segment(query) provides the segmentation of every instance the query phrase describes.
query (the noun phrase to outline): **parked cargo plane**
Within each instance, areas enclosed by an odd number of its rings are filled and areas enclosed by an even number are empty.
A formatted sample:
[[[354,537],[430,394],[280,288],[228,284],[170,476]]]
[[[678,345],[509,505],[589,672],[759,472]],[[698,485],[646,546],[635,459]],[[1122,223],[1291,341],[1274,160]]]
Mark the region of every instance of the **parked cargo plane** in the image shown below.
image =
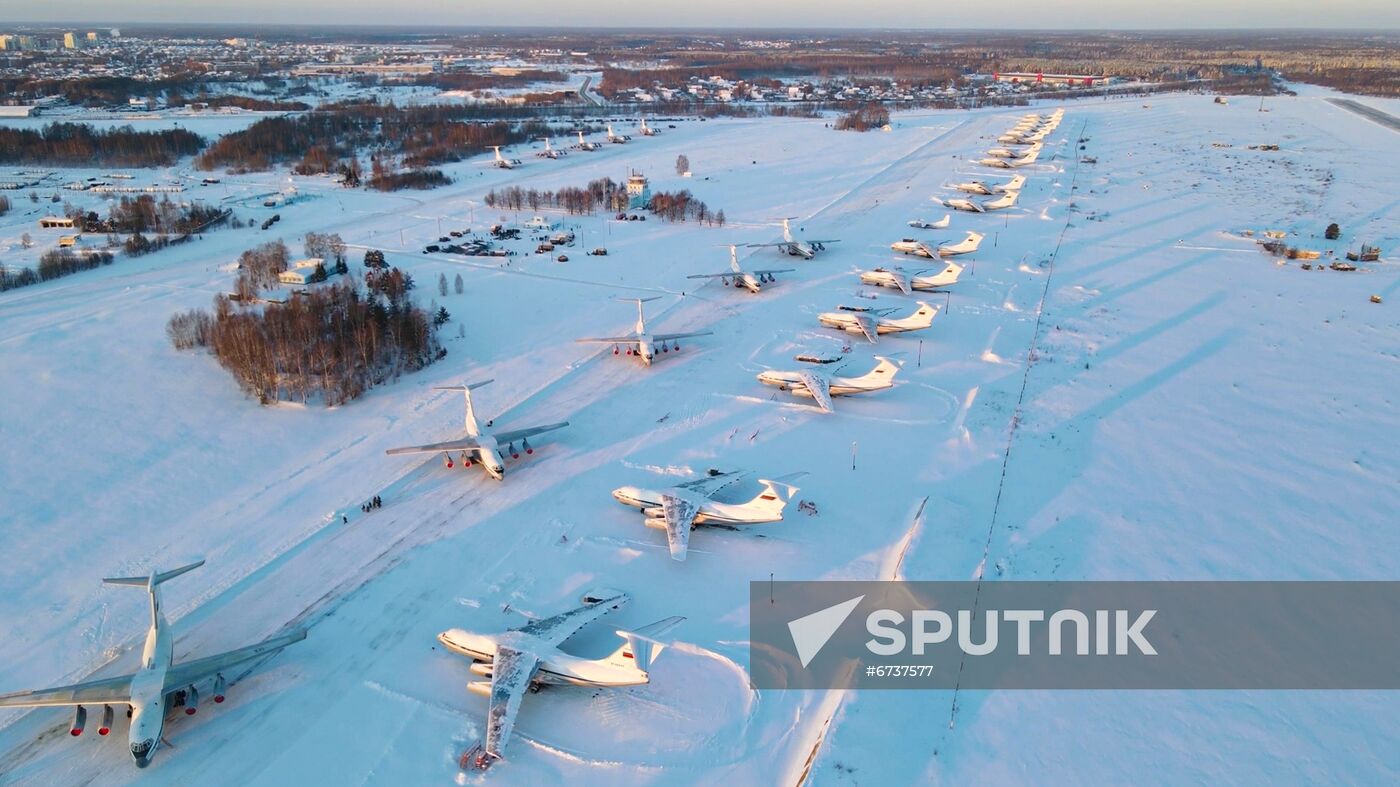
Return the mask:
[[[521,166],[522,162],[518,159],[508,158],[503,157],[500,152],[501,146],[492,146],[495,153],[495,158],[492,165],[498,168],[505,169],[512,169],[516,167]]]
[[[520,454],[515,447],[515,441],[521,441],[521,449],[527,454],[534,453],[527,438],[568,426],[568,421],[564,422],[494,433],[488,430],[494,423],[488,419],[485,430],[480,426],[475,415],[471,391],[493,382],[489,380],[458,386],[435,386],[434,390],[447,390],[462,391],[465,402],[464,424],[467,434],[464,438],[440,443],[389,449],[385,454],[394,455],[421,453],[443,453],[445,466],[451,469],[454,465],[452,453],[457,452],[464,468],[470,467],[474,462],[481,465],[487,474],[498,481],[503,480],[505,472],[504,460],[500,444],[506,443],[506,451],[514,459],[518,459]]]
[[[621,144],[628,142],[631,138],[625,135],[616,135],[613,130],[611,124],[607,124],[607,138],[610,143]]]
[[[654,296],[649,298],[619,299],[637,303],[637,321],[632,335],[627,336],[587,338],[575,339],[580,343],[614,343],[613,355],[621,353],[617,345],[626,346],[626,355],[640,357],[645,365],[650,365],[658,352],[657,342],[660,346],[659,353],[680,352],[679,339],[700,336],[711,335],[712,331],[704,331],[661,334],[649,334],[646,327],[642,303],[658,299],[662,296]]]
[[[655,136],[659,134],[659,131],[649,126],[646,121],[645,117],[640,118],[640,133],[645,136]]]
[[[881,267],[859,273],[861,282],[866,285],[886,287],[899,290],[905,294],[910,294],[913,290],[928,291],[937,291],[956,284],[963,269],[959,264],[949,262],[940,272],[926,276],[924,271],[908,272],[898,267],[885,268]]]
[[[765,269],[745,271],[740,267],[737,257],[737,245],[730,244],[730,272],[707,274],[696,274],[686,277],[692,279],[709,279],[720,278],[723,286],[728,286],[731,278],[736,288],[743,287],[756,294],[760,292],[762,284],[776,281],[775,274],[780,273],[792,272],[796,269]]]
[[[568,153],[562,150],[553,149],[551,145],[551,140],[548,136],[539,138],[544,142],[545,146],[542,151],[537,151],[536,154],[539,157],[553,159],[559,159]]]
[[[1015,168],[1028,165],[1034,163],[1037,159],[1040,152],[1036,150],[1032,150],[1023,156],[1016,158],[1000,158],[994,157],[979,159],[977,163],[987,166],[997,168]]]
[[[891,244],[891,249],[897,252],[929,258],[954,256],[972,252],[978,249],[984,236],[974,231],[969,231],[964,240],[954,244],[944,244],[935,248],[915,239],[905,238]]]
[[[1018,174],[1006,183],[988,184],[980,180],[976,180],[954,184],[950,188],[967,193],[986,196],[1009,191],[1020,191],[1026,182],[1025,176]]]
[[[834,412],[832,397],[876,391],[893,387],[894,378],[900,367],[892,359],[876,356],[877,364],[871,371],[858,377],[835,376],[819,369],[803,369],[791,371],[770,370],[762,372],[757,376],[759,381],[800,396],[812,398],[824,412]]]
[[[871,343],[875,343],[880,335],[922,330],[930,327],[939,309],[923,301],[917,301],[918,309],[904,318],[892,318],[888,316],[892,309],[873,310],[868,307],[854,307],[840,306],[837,311],[821,313],[817,316],[822,325],[852,333],[862,335]]]
[[[931,222],[923,220],[910,220],[907,224],[911,227],[922,229],[939,230],[949,228],[951,221],[951,214],[947,214],[940,220]]]
[[[511,735],[525,694],[549,686],[570,686],[609,688],[648,684],[650,666],[668,644],[659,640],[683,621],[683,617],[669,617],[632,631],[616,631],[625,643],[605,659],[586,659],[563,652],[559,646],[586,625],[625,605],[631,599],[621,591],[599,590],[583,594],[580,607],[548,618],[532,620],[523,626],[496,634],[478,634],[454,627],[438,635],[438,641],[448,649],[471,659],[470,673],[488,679],[468,681],[467,691],[490,698],[484,744],[479,743],[462,756],[461,765],[483,770],[501,758]]]
[[[1019,197],[1019,192],[1013,191],[1007,191],[998,199],[979,202],[975,200],[964,198],[957,198],[947,199],[933,198],[933,201],[940,205],[961,211],[982,213],[1002,209],[1013,206]]]
[[[578,142],[571,148],[583,151],[594,151],[599,150],[601,146],[597,143],[591,142],[585,140],[582,131],[578,131],[577,134]]]
[[[1016,150],[1009,148],[992,148],[987,151],[988,156],[1000,158],[1015,158],[1023,156],[1031,152],[1039,152],[1043,147],[1041,143],[1036,143],[1023,150]]]
[[[693,528],[703,525],[743,525],[782,521],[784,508],[795,496],[798,489],[782,480],[758,480],[763,489],[750,501],[739,503],[717,502],[715,495],[748,475],[741,471],[720,472],[712,471],[708,476],[661,490],[646,489],[634,486],[624,486],[613,490],[612,495],[619,502],[642,510],[647,527],[665,530],[671,558],[679,562],[686,559],[690,535]],[[801,473],[786,477],[790,481]]]
[[[146,768],[162,742],[166,713],[173,708],[183,706],[187,715],[195,714],[199,697],[196,685],[212,680],[211,692],[215,703],[222,703],[227,682],[223,673],[238,665],[272,654],[305,638],[306,630],[298,629],[254,645],[177,664],[173,662],[173,634],[162,612],[159,585],[203,565],[203,560],[165,572],[153,571],[149,576],[108,578],[101,580],[107,584],[145,588],[149,598],[151,621],[138,670],[132,674],[94,680],[62,687],[0,695],[0,707],[73,706],[77,708],[70,734],[78,737],[85,729],[87,714],[85,705],[102,706],[103,712],[98,734],[105,737],[113,726],[114,706],[127,705],[130,722],[128,738],[130,753],[138,767]]]
[[[799,256],[805,259],[812,259],[818,251],[825,251],[825,244],[839,242],[839,239],[808,240],[797,240],[792,237],[789,221],[796,217],[781,218],[783,230],[783,240],[779,242],[751,244],[746,245],[751,248],[766,247],[777,247],[784,253],[793,256]]]

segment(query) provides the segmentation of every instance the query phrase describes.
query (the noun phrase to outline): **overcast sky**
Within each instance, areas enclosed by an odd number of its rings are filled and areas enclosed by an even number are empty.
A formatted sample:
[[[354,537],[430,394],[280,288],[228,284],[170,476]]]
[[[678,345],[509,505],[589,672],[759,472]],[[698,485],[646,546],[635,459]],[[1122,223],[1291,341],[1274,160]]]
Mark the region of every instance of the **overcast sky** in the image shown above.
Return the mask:
[[[523,3],[470,0],[115,0],[0,0],[0,27],[13,22],[95,23],[170,22],[237,22],[249,24],[363,24],[483,26],[538,25],[617,27],[621,26],[778,27],[870,27],[1020,29],[1053,28],[1165,29],[1188,28],[1352,28],[1372,30],[1400,28],[1400,0],[1033,0],[1002,4],[945,0],[611,0],[529,0]]]

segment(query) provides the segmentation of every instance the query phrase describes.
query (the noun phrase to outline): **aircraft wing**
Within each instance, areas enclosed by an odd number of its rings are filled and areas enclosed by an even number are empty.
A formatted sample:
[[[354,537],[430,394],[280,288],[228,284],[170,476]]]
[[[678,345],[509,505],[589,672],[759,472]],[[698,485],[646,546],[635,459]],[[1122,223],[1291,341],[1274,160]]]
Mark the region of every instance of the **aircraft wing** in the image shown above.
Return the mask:
[[[783,242],[761,243],[753,243],[745,244],[746,247],[753,248],[776,247],[790,247],[795,244],[788,242]]]
[[[704,274],[697,274],[686,276],[690,279],[697,279],[730,278],[740,276],[744,273],[757,273],[757,271],[743,271],[737,273],[731,270],[722,273]]]
[[[91,704],[116,704],[130,702],[133,674],[118,677],[102,679],[66,686],[30,691],[17,692],[0,695],[0,707],[28,707]]]
[[[886,271],[901,292],[907,295],[911,293],[911,287],[909,275],[901,271],[895,270]]]
[[[517,630],[551,646],[558,646],[584,626],[589,624],[626,602],[626,595],[619,594],[595,603],[590,603],[548,618],[533,620]],[[501,651],[497,649],[498,658]]]
[[[797,269],[760,269],[758,270],[745,271],[748,273],[755,275],[769,275],[779,273],[794,272]]]
[[[803,383],[811,393],[817,404],[826,412],[834,412],[833,403],[830,395],[829,380],[810,371],[800,371],[800,375]]]
[[[449,452],[456,450],[471,450],[479,447],[479,443],[473,438],[468,437],[457,440],[417,446],[402,447],[385,450],[387,455],[395,455],[417,453]]]
[[[495,433],[494,436],[498,442],[510,443],[515,441],[562,428],[568,426],[568,421],[558,423]]]
[[[303,629],[298,629],[288,634],[272,638],[256,644],[219,654],[173,665],[166,673],[165,688],[169,690],[197,682],[240,664],[261,657],[273,654],[288,646],[305,639],[308,633]]]
[[[522,700],[539,665],[539,659],[533,654],[502,645],[497,647],[492,664],[492,674],[485,747],[486,752],[496,758],[503,758],[501,753],[510,737]]]
[[[662,494],[662,503],[667,539],[671,556],[674,560],[683,561],[686,556],[690,534],[700,507],[696,501],[678,495]]]
[[[706,476],[676,485],[676,489],[687,490],[711,498],[722,489],[737,482],[749,474],[748,470],[734,470]]]
[[[840,239],[804,239],[803,240],[810,244],[828,244],[833,243],[840,242]]]
[[[863,314],[853,314],[851,316],[869,342],[874,343],[877,341],[877,331],[875,322],[870,316]]]
[[[657,341],[667,341],[698,336],[713,335],[713,331],[699,331],[695,332],[689,332],[666,334],[656,334],[651,337]]]
[[[638,343],[639,339],[635,336],[617,337],[597,337],[581,338],[574,340],[578,343]]]

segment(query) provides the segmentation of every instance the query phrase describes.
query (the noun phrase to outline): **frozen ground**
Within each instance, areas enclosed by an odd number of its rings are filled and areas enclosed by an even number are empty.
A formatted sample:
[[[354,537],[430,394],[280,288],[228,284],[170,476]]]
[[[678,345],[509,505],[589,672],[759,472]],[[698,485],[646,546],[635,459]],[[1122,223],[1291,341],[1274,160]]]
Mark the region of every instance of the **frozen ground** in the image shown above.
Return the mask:
[[[146,615],[139,594],[99,586],[98,578],[206,556],[209,565],[168,586],[167,608],[178,620],[177,659],[243,644],[293,622],[312,626],[309,639],[255,669],[222,706],[171,723],[168,749],[147,772],[130,766],[121,724],[110,739],[69,739],[62,710],[0,715],[0,781],[23,784],[157,782],[442,784],[461,781],[455,757],[482,732],[486,700],[466,693],[467,662],[435,648],[434,634],[452,626],[494,631],[561,610],[592,585],[623,587],[635,603],[575,642],[584,654],[613,647],[612,628],[679,614],[689,618],[643,688],[602,693],[557,689],[527,698],[507,761],[467,781],[609,783],[855,784],[1174,781],[1395,781],[1400,761],[1394,697],[1372,693],[1118,692],[751,693],[745,678],[748,580],[903,576],[927,579],[1391,579],[1397,574],[1400,443],[1398,336],[1400,203],[1384,178],[1396,168],[1396,135],[1311,93],[1298,98],[1213,105],[1207,95],[1072,104],[1013,211],[955,218],[950,235],[977,228],[989,236],[968,275],[925,338],[886,338],[880,351],[904,353],[900,385],[824,415],[753,380],[763,366],[791,368],[797,350],[840,350],[847,340],[816,325],[816,312],[859,301],[854,268],[886,262],[908,219],[943,215],[927,198],[950,181],[997,175],[970,163],[1021,111],[902,115],[892,133],[840,134],[807,120],[716,120],[553,162],[531,157],[514,173],[456,164],[451,188],[386,196],[345,192],[321,179],[296,179],[307,200],[284,208],[273,231],[236,231],[0,297],[0,472],[6,494],[0,540],[0,690],[36,687],[131,667]],[[162,329],[172,311],[205,305],[231,278],[222,268],[242,249],[280,233],[295,248],[306,230],[335,231],[411,270],[429,300],[439,273],[463,275],[467,294],[436,298],[454,314],[445,361],[342,408],[257,406],[206,356],[172,351]],[[498,220],[479,200],[492,184],[561,187],[644,169],[657,189],[687,187],[731,219],[726,229],[585,219],[568,263],[518,256],[508,265],[418,252],[448,230]],[[607,495],[613,487],[716,466],[744,466],[768,475],[807,470],[801,495],[820,511],[739,532],[699,530],[686,564],[667,560],[664,539]],[[383,455],[384,448],[456,435],[460,398],[428,387],[489,377],[478,404],[502,425],[570,419],[498,485],[475,471]],[[771,239],[766,217],[801,215],[807,234],[845,240],[756,296],[683,278],[724,268],[723,243]],[[666,294],[650,315],[656,330],[714,329],[648,370],[570,340],[629,327],[632,313],[609,297]],[[1276,265],[1238,231],[1291,230],[1298,246],[1341,250],[1365,240],[1387,248],[1388,260],[1351,275]],[[281,187],[286,176],[228,177],[217,189],[231,202]],[[849,366],[862,371],[872,350],[856,342]],[[385,508],[362,516],[357,504],[378,492]],[[1328,221],[1342,224],[1342,243],[1319,239]],[[674,176],[675,156],[684,153],[696,175]],[[753,262],[790,264],[770,250],[756,250]],[[1097,164],[1074,164],[1079,136]]]

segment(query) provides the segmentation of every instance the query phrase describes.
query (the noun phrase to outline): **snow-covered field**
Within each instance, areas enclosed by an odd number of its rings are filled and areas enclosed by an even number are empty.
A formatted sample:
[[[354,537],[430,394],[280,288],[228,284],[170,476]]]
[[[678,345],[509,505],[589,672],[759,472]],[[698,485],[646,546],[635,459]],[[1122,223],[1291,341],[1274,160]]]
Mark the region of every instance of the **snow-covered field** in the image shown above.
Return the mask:
[[[431,192],[347,192],[320,178],[294,178],[302,195],[271,231],[224,230],[143,258],[0,295],[0,555],[0,692],[131,669],[148,614],[140,594],[101,586],[98,578],[207,558],[208,566],[166,586],[179,660],[246,644],[292,623],[311,626],[309,638],[253,670],[220,706],[170,724],[167,749],[146,772],[131,767],[122,723],[110,738],[69,738],[62,709],[0,714],[0,783],[126,782],[442,784],[475,781],[496,783],[815,784],[1394,781],[1400,773],[1400,732],[1393,695],[1361,692],[751,692],[746,676],[748,581],[769,579],[1239,579],[1394,579],[1400,566],[1400,436],[1399,201],[1393,193],[1397,135],[1309,93],[1299,97],[1214,105],[1208,95],[1071,103],[1014,210],[955,216],[946,234],[909,230],[907,219],[940,217],[944,183],[998,174],[972,164],[1021,110],[903,114],[890,133],[846,134],[800,119],[693,121],[654,137],[550,162],[516,151],[526,166],[507,173],[469,162],[447,168],[457,183]],[[453,315],[446,360],[340,408],[256,405],[206,355],[172,350],[163,329],[172,312],[206,304],[231,282],[226,266],[242,249],[280,235],[295,249],[310,230],[339,232],[357,249],[380,247]],[[467,661],[435,647],[442,629],[499,630],[571,607],[581,591],[603,585],[630,591],[634,603],[570,643],[584,655],[612,649],[612,630],[676,614],[688,617],[644,688],[600,692],[562,688],[527,697],[506,759],[483,775],[461,775],[456,757],[483,733],[486,699],[466,693]],[[818,326],[815,315],[841,304],[909,305],[892,291],[867,302],[853,270],[890,262],[889,243],[901,237],[955,238],[969,228],[987,234],[982,250],[929,332],[883,339],[878,351],[906,361],[894,391],[837,401],[833,416],[755,382],[761,368],[793,368],[795,352],[851,349],[850,371],[866,371],[873,348]],[[532,255],[501,261],[419,253],[446,231],[500,220],[480,199],[494,185],[557,188],[644,170],[654,190],[687,188],[729,217],[726,228],[555,216],[581,232],[567,264]],[[687,563],[668,560],[664,538],[608,492],[712,467],[745,467],[767,476],[807,470],[800,496],[819,511],[740,531],[697,530]],[[429,386],[490,378],[477,403],[502,428],[568,419],[498,484],[475,470],[383,454],[385,448],[457,436],[461,397]],[[751,249],[746,263],[798,268],[758,295],[684,278],[725,269],[728,243],[773,240],[772,216],[801,216],[806,236],[844,239],[810,263]],[[632,308],[610,298],[648,296],[653,330],[714,330],[648,369],[571,339],[630,328]],[[1239,231],[1295,231],[1290,244],[1341,251],[1365,241],[1387,249],[1384,261],[1352,274],[1277,265]],[[258,222],[274,211],[247,197],[284,187],[287,175],[231,176],[209,189]],[[0,237],[39,233],[20,198]],[[438,274],[464,277],[466,294],[437,296]],[[674,175],[676,155],[688,156],[694,177]],[[358,504],[378,493],[385,507],[364,515]],[[1333,220],[1344,240],[1320,240]]]

